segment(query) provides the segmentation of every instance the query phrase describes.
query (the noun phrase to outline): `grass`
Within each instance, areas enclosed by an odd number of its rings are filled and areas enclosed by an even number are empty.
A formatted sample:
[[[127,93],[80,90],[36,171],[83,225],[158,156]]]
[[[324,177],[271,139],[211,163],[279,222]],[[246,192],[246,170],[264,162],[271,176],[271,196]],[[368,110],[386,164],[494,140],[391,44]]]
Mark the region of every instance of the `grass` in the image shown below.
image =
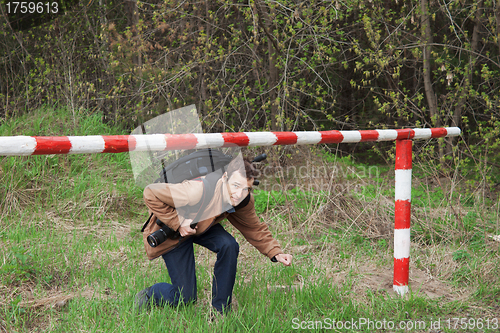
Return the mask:
[[[392,166],[373,167],[358,163],[352,158],[338,158],[315,147],[307,147],[298,152],[305,161],[331,172],[302,175],[298,183],[294,173],[261,178],[262,184],[255,191],[258,212],[286,251],[294,255],[293,265],[289,267],[273,264],[249,245],[229,223],[224,224],[240,243],[239,265],[234,293],[234,310],[225,317],[212,320],[210,305],[211,278],[215,256],[206,249],[196,247],[198,290],[198,301],[190,306],[159,308],[138,315],[133,310],[133,298],[136,292],[156,282],[169,281],[168,272],[160,260],[148,261],[144,253],[140,229],[147,216],[140,189],[135,186],[127,154],[62,155],[19,157],[1,157],[0,162],[0,236],[0,332],[156,332],[171,331],[194,332],[257,332],[324,331],[337,322],[359,324],[353,331],[370,332],[380,330],[377,325],[393,321],[396,331],[403,331],[398,325],[412,325],[412,331],[428,332],[432,321],[441,320],[441,331],[451,332],[455,323],[453,318],[470,318],[488,320],[490,326],[466,331],[493,331],[493,318],[500,318],[499,243],[489,236],[500,234],[497,207],[472,191],[465,202],[456,188],[466,184],[467,179],[441,180],[445,186],[440,188],[431,180],[436,177],[423,159],[413,162],[428,173],[414,177],[410,286],[411,292],[403,299],[392,292],[393,249],[392,242],[394,199]],[[28,117],[10,120],[0,125],[0,135],[63,135],[124,134],[128,132],[101,124],[99,114],[78,113],[75,118],[63,108],[45,108]],[[268,149],[269,166],[284,160]],[[288,157],[289,166],[304,165]],[[285,193],[279,188],[292,184]],[[423,322],[427,325],[425,329],[417,326]]]

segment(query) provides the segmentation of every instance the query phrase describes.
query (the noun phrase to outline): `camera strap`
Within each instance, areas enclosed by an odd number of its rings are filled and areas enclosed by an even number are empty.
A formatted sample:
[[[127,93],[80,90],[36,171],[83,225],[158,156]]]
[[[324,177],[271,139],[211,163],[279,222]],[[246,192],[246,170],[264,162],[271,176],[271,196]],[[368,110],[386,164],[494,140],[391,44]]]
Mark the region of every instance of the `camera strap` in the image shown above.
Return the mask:
[[[205,209],[208,204],[208,202],[206,202],[206,198],[208,197],[207,192],[211,192],[212,196],[213,194],[214,188],[209,188],[210,184],[205,178],[200,179],[202,180],[204,188],[202,196],[201,205],[197,213],[197,214],[190,225],[191,228],[194,229],[198,223],[201,216]]]
[[[145,229],[149,223],[153,215],[153,213],[151,213],[151,214],[143,226],[141,230],[141,233],[144,232]]]

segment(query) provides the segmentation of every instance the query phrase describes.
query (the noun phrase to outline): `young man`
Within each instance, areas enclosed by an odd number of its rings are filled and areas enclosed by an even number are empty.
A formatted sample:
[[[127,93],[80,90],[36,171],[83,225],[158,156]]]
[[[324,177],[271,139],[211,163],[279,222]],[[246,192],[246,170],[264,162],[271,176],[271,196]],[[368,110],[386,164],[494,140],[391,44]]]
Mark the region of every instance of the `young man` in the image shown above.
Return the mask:
[[[233,288],[235,281],[239,246],[235,239],[218,223],[226,218],[255,247],[274,262],[279,262],[286,266],[291,264],[292,256],[283,253],[278,243],[272,236],[266,224],[260,222],[254,207],[254,199],[250,191],[256,175],[256,171],[250,161],[239,157],[232,160],[221,179],[217,181],[214,194],[207,205],[200,221],[193,230],[190,226],[194,214],[185,209],[199,204],[203,194],[203,182],[199,180],[184,181],[180,184],[151,184],[144,189],[144,200],[153,216],[148,226],[154,226],[157,218],[168,227],[179,232],[181,238],[169,239],[153,249],[145,240],[146,249],[150,260],[162,255],[169,273],[172,283],[158,283],[139,292],[136,296],[136,305],[139,311],[151,304],[176,306],[179,302],[186,303],[195,301],[197,292],[193,244],[202,245],[218,255],[215,263],[212,290],[212,305],[217,312],[224,313],[230,309]],[[144,232],[144,240],[150,234],[151,230],[147,228]]]

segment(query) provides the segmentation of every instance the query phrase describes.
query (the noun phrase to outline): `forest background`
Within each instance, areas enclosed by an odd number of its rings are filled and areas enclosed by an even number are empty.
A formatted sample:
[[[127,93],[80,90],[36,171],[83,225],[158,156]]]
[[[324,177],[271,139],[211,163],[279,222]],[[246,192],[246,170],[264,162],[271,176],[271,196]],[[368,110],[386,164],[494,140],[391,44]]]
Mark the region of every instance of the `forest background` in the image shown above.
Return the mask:
[[[103,112],[103,121],[130,128],[168,110],[195,103],[209,132],[265,130],[308,130],[459,126],[471,148],[467,153],[472,160],[481,153],[489,155],[485,163],[498,169],[500,54],[500,1],[378,1],[148,1],[96,1],[61,1],[57,15],[39,15],[29,18],[8,14],[3,6],[0,21],[0,118],[5,119],[32,111],[43,105],[59,103],[69,106],[73,113],[81,108]],[[441,158],[452,158],[452,139],[436,148]]]

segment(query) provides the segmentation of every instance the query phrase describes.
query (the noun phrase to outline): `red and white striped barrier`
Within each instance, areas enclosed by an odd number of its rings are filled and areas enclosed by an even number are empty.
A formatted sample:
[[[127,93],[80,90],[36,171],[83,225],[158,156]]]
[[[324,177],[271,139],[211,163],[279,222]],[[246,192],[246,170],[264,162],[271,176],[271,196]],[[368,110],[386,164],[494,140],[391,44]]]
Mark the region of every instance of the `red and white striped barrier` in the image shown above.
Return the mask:
[[[61,136],[57,137],[27,136],[0,137],[0,156],[11,156],[61,154],[99,153],[118,153],[132,151],[159,151],[168,150],[214,148],[232,146],[267,146],[276,145],[344,143],[352,143],[374,141],[390,141],[406,139],[427,139],[460,135],[460,129],[456,127],[449,128],[381,130],[339,131],[335,130],[327,131],[281,132],[250,132],[228,133],[192,134],[168,134],[93,136]]]
[[[350,143],[374,141],[396,141],[395,190],[395,222],[394,245],[394,275],[393,288],[398,294],[403,295],[408,291],[410,245],[411,189],[412,157],[412,140],[456,136],[460,135],[461,130],[455,126],[446,128],[381,130],[340,131],[270,132],[251,132],[200,134],[160,134],[138,135],[94,136],[64,136],[58,137],[26,136],[0,137],[0,156],[13,156],[59,154],[100,153],[118,153],[132,151],[158,151],[184,149],[192,149],[213,148],[235,146],[260,146],[304,144]]]
[[[398,294],[403,295],[408,291],[409,268],[410,246],[410,228],[411,206],[412,158],[412,140],[396,140],[396,147],[395,178],[395,219],[394,242],[394,273],[393,288]]]

